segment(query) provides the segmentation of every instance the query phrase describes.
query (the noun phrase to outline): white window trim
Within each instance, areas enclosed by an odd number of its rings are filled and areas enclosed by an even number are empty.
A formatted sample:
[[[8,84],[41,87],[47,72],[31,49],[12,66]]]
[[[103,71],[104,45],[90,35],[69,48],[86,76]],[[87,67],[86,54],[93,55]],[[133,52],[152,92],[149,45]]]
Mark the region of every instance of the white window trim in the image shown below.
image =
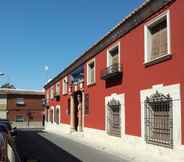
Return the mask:
[[[105,99],[105,131],[107,134],[108,128],[107,129],[108,125],[108,121],[107,116],[108,111],[107,108],[108,110],[108,105],[107,105],[109,101],[113,99],[113,98],[119,101],[120,101],[121,106],[120,113],[120,120],[121,124],[120,122],[121,132],[121,137],[124,137],[125,135],[125,96],[124,92],[123,94],[115,94],[117,93],[113,94],[110,96],[106,96]]]
[[[50,99],[54,99],[54,88],[53,85],[50,89]]]
[[[65,76],[62,81],[62,94],[65,95],[68,93],[68,86],[67,84],[66,91],[65,93],[65,85],[68,81],[68,77],[66,76]],[[66,82],[66,83],[65,84],[65,82]]]
[[[60,111],[60,105],[58,105],[54,108],[59,110],[59,123],[56,123],[54,119],[54,121],[56,124],[60,124],[61,123],[60,120],[60,116],[61,118],[60,114],[61,116]]]
[[[51,109],[53,114],[52,117],[53,115],[53,119],[52,123],[54,123],[54,107],[52,105],[49,111],[49,122],[51,122],[50,114],[51,112],[50,113]]]
[[[121,52],[120,43],[119,41],[118,43],[116,43],[109,48],[107,50],[107,57],[106,61],[107,59],[106,67],[109,67],[110,65],[110,59],[109,61],[110,54],[110,50],[111,52],[114,48],[118,47],[118,52],[119,50],[118,56],[118,60],[120,65],[120,59],[121,55],[120,57]]]
[[[96,59],[94,58],[92,59],[91,60],[87,62],[87,86],[91,85],[96,83]],[[89,65],[92,63],[94,63],[94,82],[90,82],[89,79]]]
[[[164,12],[158,16],[154,18],[150,21],[144,25],[144,64],[155,61],[155,60],[165,57],[169,55],[171,55],[171,31],[170,16],[170,11],[168,10]],[[149,26],[150,26],[158,21],[164,17],[166,16],[167,18],[167,37],[168,49],[168,53],[155,59],[151,60],[150,61],[148,56],[149,54],[148,49],[149,51],[148,46],[148,36],[149,38],[148,34]]]
[[[56,84],[56,94],[59,94],[60,96],[60,84],[59,80]],[[59,86],[58,87],[58,85],[59,85]]]
[[[173,100],[173,141],[174,147],[177,146],[181,146],[182,144],[182,140],[181,123],[181,85],[179,84],[175,84],[171,85],[163,86],[163,84],[159,84],[161,85],[155,85],[151,87],[153,88],[142,90],[140,92],[141,112],[141,137],[143,142],[146,143],[145,138],[145,110],[144,112],[145,108],[144,101],[145,101],[147,96],[149,97],[157,91],[164,94],[165,95],[170,94],[170,95]]]

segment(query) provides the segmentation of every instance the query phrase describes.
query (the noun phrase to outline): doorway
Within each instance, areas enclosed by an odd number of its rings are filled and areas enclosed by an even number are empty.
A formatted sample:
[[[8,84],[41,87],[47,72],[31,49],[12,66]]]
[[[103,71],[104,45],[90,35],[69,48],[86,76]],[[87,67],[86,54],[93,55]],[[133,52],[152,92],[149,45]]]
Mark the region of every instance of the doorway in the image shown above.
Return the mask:
[[[81,115],[83,113],[80,112],[79,111],[79,104],[81,104],[81,105],[82,106],[82,105],[81,102],[82,103],[82,92],[81,91],[77,91],[75,92],[74,93],[74,123],[75,121],[74,127],[75,131],[78,131],[78,126],[81,126],[82,127],[81,123],[82,117]],[[81,106],[81,112],[82,110],[82,108]],[[80,115],[79,113],[80,113],[81,113]]]

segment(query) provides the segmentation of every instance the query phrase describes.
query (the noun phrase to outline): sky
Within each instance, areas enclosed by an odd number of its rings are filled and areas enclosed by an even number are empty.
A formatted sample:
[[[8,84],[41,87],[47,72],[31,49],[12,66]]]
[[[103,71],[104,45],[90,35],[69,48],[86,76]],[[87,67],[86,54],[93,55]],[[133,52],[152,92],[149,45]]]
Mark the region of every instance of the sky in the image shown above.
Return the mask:
[[[0,76],[0,85],[6,82],[10,82],[16,86],[16,88],[31,89],[42,89],[47,79],[53,77],[63,70],[93,44],[101,38],[120,21],[143,2],[143,0],[66,0],[0,0],[0,72],[5,74],[4,76]]]

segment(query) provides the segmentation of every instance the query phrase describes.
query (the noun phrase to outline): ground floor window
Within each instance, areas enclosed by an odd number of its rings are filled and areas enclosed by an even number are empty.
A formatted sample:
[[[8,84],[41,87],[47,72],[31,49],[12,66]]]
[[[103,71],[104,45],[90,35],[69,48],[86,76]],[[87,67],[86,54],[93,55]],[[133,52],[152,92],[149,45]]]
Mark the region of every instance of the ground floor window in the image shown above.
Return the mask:
[[[173,147],[173,121],[172,102],[172,97],[171,99],[170,95],[166,95],[166,96],[157,92],[151,96],[146,98],[145,103],[145,139],[147,143],[154,144],[171,148]]]
[[[54,110],[54,117],[55,123],[59,124],[60,122],[60,108],[58,107],[57,106]]]
[[[16,122],[24,122],[24,116],[22,115],[17,115],[16,118]]]
[[[53,109],[50,109],[50,122],[53,123]]]
[[[120,137],[121,135],[121,124],[120,111],[121,105],[119,101],[114,99],[112,99],[112,100],[108,102],[107,107],[107,133],[110,135]]]

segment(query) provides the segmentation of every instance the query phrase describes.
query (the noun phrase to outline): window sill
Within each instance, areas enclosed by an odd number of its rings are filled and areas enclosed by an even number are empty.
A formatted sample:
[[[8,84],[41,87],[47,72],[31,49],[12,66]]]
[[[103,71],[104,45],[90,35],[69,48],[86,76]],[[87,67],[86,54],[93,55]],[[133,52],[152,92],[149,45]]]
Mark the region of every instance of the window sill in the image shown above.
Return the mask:
[[[96,84],[96,82],[92,82],[94,83],[88,83],[87,86],[90,87],[97,85]]]
[[[163,62],[172,58],[172,54],[168,54],[164,55],[155,59],[144,63],[144,66],[147,67],[157,64]]]

